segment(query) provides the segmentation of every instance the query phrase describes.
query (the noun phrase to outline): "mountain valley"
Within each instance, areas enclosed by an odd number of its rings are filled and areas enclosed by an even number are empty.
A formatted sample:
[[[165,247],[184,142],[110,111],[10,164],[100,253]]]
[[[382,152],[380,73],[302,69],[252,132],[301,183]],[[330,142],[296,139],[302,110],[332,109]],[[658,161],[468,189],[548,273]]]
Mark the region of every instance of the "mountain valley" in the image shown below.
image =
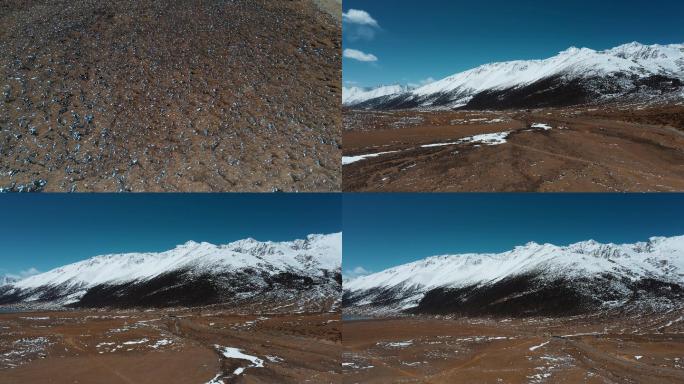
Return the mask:
[[[677,383],[684,379],[684,267],[684,237],[654,238],[634,244],[602,244],[591,240],[564,246],[530,243],[502,253],[435,256],[350,280],[344,286],[343,308],[345,320],[342,336],[344,340],[343,367],[346,382],[382,383],[387,382],[418,383],[616,383]]]

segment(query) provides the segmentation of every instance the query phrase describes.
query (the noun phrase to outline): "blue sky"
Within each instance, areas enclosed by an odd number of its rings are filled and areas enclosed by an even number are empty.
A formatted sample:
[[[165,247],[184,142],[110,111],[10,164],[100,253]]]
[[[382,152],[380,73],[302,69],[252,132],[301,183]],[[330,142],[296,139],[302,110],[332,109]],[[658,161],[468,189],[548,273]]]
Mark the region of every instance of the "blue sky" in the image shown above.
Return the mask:
[[[599,50],[634,41],[646,44],[684,43],[684,29],[682,25],[684,2],[669,0],[545,0],[490,0],[486,1],[400,0],[344,0],[343,48],[358,51],[366,55],[351,55],[358,58],[377,61],[363,61],[347,58],[343,59],[343,78],[346,85],[373,86],[381,84],[418,83],[440,78],[490,62],[523,59],[540,59],[550,57],[571,46],[586,47]],[[367,15],[349,10],[365,11]]]
[[[592,239],[602,242],[629,243],[648,240],[650,236],[665,236],[684,235],[684,194],[345,194],[343,198],[343,270],[348,277],[363,270],[377,272],[387,268],[435,255],[474,252],[502,252],[531,241],[561,245]]]
[[[32,270],[44,271],[69,263],[106,253],[168,250],[189,240],[210,242],[220,244],[248,237],[264,240],[282,241],[300,238],[312,233],[331,233],[341,231],[341,196],[332,194],[36,194],[0,194],[0,210],[3,218],[0,222],[0,276],[7,274],[15,275],[30,274]]]

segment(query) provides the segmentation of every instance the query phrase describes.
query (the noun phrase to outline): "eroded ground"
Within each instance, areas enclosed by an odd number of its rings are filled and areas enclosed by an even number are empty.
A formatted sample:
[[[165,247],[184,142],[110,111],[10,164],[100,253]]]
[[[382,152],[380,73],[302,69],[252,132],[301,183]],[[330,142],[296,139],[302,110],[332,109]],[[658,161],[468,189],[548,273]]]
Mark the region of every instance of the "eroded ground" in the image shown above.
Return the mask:
[[[0,3],[0,191],[336,191],[340,189],[340,141],[341,23],[334,11],[335,1],[288,0],[170,1],[9,0]]]
[[[572,318],[563,320],[539,318],[525,319],[450,319],[414,318],[379,320],[345,321],[343,327],[344,352],[343,357],[344,383],[679,383],[684,382],[684,317],[682,311],[660,315],[646,316],[622,315],[610,318],[597,316],[588,318]]]
[[[340,354],[340,317],[335,313],[310,314],[236,315],[216,309],[169,311],[79,311],[0,314],[0,382],[5,383],[210,383],[335,383],[341,381]]]
[[[521,111],[395,111],[344,111],[343,191],[586,191],[684,191],[684,106],[661,107],[622,106],[613,108],[574,108]]]

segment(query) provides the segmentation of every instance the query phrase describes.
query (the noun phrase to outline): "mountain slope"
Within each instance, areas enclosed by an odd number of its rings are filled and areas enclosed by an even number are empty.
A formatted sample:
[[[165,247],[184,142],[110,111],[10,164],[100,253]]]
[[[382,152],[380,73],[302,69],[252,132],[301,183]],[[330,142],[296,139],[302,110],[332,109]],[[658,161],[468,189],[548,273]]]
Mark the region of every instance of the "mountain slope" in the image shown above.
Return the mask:
[[[358,101],[348,105],[359,108],[384,109],[423,108],[453,108],[486,109],[558,106],[628,100],[684,99],[684,44],[658,45],[644,45],[634,42],[603,51],[572,47],[551,58],[539,60],[513,61],[487,64],[448,77],[414,90]]]
[[[496,254],[469,254],[432,257],[345,282],[343,300],[343,305],[351,311],[439,313],[528,315],[557,315],[581,313],[592,310],[621,307],[646,306],[654,307],[684,304],[684,236],[667,238],[651,238],[648,242],[618,245],[587,241],[561,247],[549,244],[530,243],[507,252]]]
[[[400,85],[385,85],[374,88],[343,87],[342,94],[342,104],[345,106],[359,104],[369,100],[380,98],[385,96],[407,92],[411,90],[409,87]]]
[[[135,253],[98,256],[8,284],[0,287],[0,304],[23,305],[62,305],[94,307],[109,306],[129,307],[138,306],[187,306],[222,303],[244,304],[258,300],[283,302],[289,300],[307,301],[314,305],[335,302],[340,288],[341,248],[341,233],[328,235],[310,235],[306,239],[287,242],[260,242],[253,239],[240,240],[226,245],[188,242],[171,250],[159,253]]]

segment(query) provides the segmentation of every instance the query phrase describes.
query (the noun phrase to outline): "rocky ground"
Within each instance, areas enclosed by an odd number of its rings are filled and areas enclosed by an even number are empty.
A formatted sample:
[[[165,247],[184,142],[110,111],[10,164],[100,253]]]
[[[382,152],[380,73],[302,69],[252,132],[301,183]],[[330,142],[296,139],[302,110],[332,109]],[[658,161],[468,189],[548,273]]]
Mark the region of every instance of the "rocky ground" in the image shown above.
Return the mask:
[[[344,111],[343,191],[434,191],[457,192],[480,191],[597,191],[684,191],[684,107],[680,105],[662,106],[623,105],[611,107],[586,107],[551,109],[501,111]]]
[[[285,383],[331,383],[341,381],[340,353],[341,345],[339,314],[331,313],[245,315],[216,309],[127,311],[64,311],[0,314],[0,375],[2,383],[91,383]]]
[[[342,15],[342,0],[315,0],[316,4],[318,4],[320,8],[334,17],[341,21]]]
[[[340,141],[341,24],[329,0],[316,3],[310,0],[233,0],[185,1],[12,0],[0,2],[0,188],[5,191],[332,191],[340,189]]]
[[[678,383],[684,381],[684,312],[676,311],[657,315],[636,315],[619,314],[607,317],[602,315],[559,319],[545,318],[516,319],[512,318],[408,318],[344,321],[342,334],[344,341],[343,363],[344,383],[598,383]]]

